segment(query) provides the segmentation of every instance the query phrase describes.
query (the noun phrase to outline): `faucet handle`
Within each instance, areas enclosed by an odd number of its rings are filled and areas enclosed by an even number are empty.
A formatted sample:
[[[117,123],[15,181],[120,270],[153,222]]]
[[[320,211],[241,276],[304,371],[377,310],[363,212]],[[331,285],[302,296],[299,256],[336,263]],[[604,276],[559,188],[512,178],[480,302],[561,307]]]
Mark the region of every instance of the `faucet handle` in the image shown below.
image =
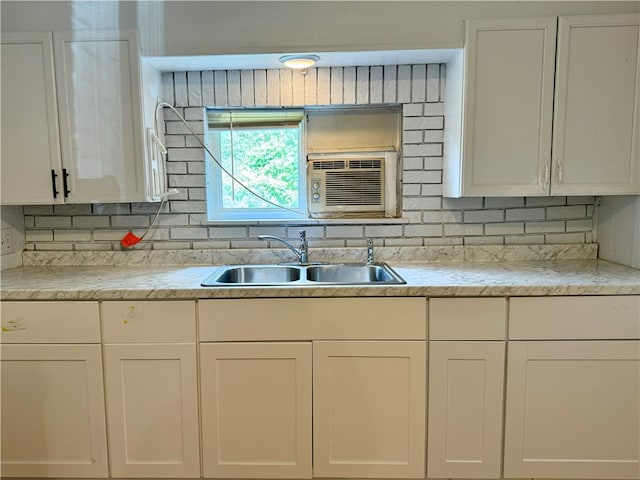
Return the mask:
[[[367,264],[371,264],[374,263],[374,250],[373,241],[371,238],[367,238]]]

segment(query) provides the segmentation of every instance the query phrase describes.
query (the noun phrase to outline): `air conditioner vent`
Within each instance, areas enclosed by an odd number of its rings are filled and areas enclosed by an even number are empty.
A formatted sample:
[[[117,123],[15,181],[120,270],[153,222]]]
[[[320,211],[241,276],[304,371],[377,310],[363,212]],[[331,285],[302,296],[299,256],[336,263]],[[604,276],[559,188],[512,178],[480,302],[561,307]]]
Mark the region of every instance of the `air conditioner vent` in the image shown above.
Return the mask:
[[[344,206],[348,205],[373,206],[383,206],[382,172],[380,171],[365,171],[356,173],[348,172],[327,172],[325,179],[326,197],[325,201],[327,206]]]
[[[355,213],[377,216],[392,217],[397,214],[396,182],[398,153],[390,150],[381,152],[354,152],[309,154],[308,159],[307,191],[309,212],[312,216],[321,217],[348,215]]]
[[[365,160],[360,159],[356,160],[349,160],[348,165],[348,169],[378,169],[382,168],[382,160],[378,159],[369,159]]]
[[[312,163],[313,170],[340,170],[345,168],[345,160],[323,160],[321,161],[316,161]]]

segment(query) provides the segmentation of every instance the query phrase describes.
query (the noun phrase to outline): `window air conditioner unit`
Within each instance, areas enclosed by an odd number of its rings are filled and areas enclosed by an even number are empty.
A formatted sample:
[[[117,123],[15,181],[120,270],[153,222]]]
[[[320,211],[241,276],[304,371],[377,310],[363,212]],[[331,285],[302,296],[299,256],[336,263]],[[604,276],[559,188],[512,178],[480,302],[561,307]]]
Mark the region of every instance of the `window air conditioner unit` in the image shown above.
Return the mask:
[[[397,167],[398,163],[398,153],[394,151],[382,151],[384,152],[323,153],[309,154],[307,164],[307,189],[309,213],[311,217],[335,217],[346,216],[391,217],[397,216],[397,205],[396,188],[398,177]]]

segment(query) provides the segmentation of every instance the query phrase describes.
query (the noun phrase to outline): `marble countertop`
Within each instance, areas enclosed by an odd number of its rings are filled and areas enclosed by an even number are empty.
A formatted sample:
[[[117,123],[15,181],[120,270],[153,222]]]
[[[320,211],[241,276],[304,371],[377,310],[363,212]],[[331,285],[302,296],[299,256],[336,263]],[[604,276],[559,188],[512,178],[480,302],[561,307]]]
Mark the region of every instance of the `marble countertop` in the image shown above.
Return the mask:
[[[277,297],[391,296],[530,296],[563,295],[640,295],[640,271],[601,260],[587,259],[569,260],[522,261],[388,262],[406,281],[406,285],[362,286],[307,286],[201,287],[200,283],[213,273],[217,266],[188,265],[184,266],[69,266],[51,265],[29,266],[3,271],[1,277],[0,300],[60,300],[183,299]]]

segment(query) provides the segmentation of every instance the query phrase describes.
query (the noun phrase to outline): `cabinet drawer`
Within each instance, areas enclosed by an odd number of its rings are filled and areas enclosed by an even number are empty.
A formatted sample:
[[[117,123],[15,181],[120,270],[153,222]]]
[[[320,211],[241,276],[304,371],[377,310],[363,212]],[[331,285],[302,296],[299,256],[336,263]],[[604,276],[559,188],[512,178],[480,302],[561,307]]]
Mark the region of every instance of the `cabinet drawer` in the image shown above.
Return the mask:
[[[198,302],[200,341],[221,341],[310,340],[333,339],[349,340],[353,339],[426,340],[426,298],[379,298],[375,298],[233,299],[207,300]]]
[[[506,333],[506,298],[437,298],[429,300],[429,340],[504,340]]]
[[[590,339],[608,340],[613,339],[640,339],[640,296],[593,296],[591,297],[574,297],[514,298],[510,299],[509,314],[509,339],[517,340]]]
[[[0,338],[2,343],[100,343],[99,303],[95,302],[3,302],[0,306],[1,312],[2,334]]]
[[[115,301],[102,303],[103,327],[104,343],[154,342],[187,343],[196,341],[195,301],[141,301],[137,302]]]

